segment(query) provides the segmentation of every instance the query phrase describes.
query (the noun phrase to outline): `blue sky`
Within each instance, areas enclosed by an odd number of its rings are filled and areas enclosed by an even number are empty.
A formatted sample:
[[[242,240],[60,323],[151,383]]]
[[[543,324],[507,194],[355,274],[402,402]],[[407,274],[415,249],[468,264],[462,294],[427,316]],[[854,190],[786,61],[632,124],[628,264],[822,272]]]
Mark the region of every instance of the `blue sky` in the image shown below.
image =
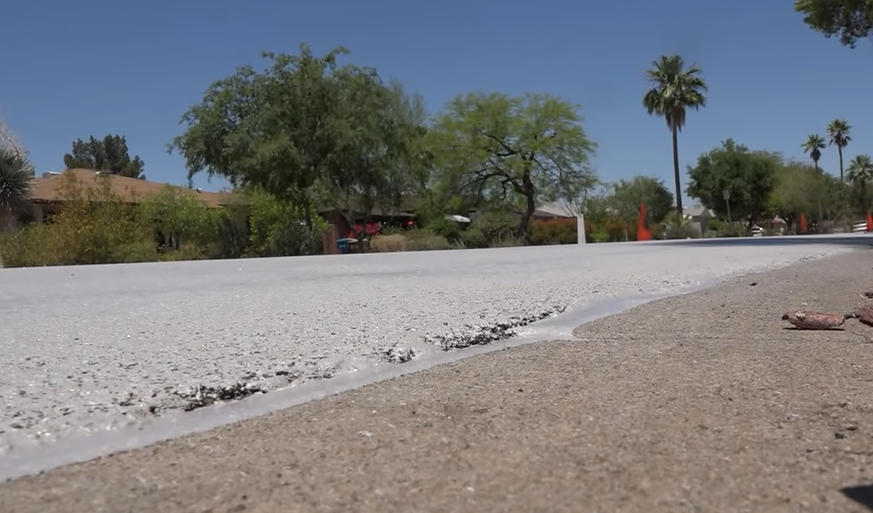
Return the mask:
[[[808,133],[823,132],[828,120],[842,116],[854,127],[846,156],[872,152],[873,123],[868,105],[873,78],[873,45],[863,43],[852,51],[809,30],[787,0],[716,2],[686,0],[599,2],[488,0],[425,2],[391,0],[310,2],[205,0],[130,2],[102,0],[32,0],[4,6],[4,27],[0,34],[0,111],[29,150],[38,172],[60,169],[74,139],[115,133],[126,135],[132,153],[144,158],[148,179],[179,184],[187,183],[183,159],[166,153],[166,144],[183,129],[177,122],[211,82],[232,73],[237,66],[258,62],[260,50],[296,52],[301,42],[308,42],[318,54],[340,44],[352,49],[351,62],[376,67],[384,77],[394,77],[423,94],[433,112],[455,95],[475,90],[513,93],[536,91],[558,95],[581,105],[588,134],[600,145],[595,164],[601,178],[609,181],[641,174],[662,177],[672,189],[670,135],[662,119],[649,117],[641,106],[645,68],[662,53],[677,53],[701,65],[710,87],[709,107],[690,114],[679,144],[682,169],[728,136],[753,148],[765,148],[802,158],[800,145]],[[838,172],[836,151],[827,150],[821,163],[828,172]],[[199,177],[194,184],[210,191],[224,183]]]

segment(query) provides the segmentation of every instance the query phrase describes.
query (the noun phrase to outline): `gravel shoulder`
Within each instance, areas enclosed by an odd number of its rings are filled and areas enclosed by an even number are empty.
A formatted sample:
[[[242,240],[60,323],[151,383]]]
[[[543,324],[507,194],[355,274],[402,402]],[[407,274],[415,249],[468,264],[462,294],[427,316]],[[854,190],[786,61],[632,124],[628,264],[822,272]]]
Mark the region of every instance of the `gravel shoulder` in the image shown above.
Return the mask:
[[[359,511],[363,512],[600,511],[645,512],[860,512],[869,510],[839,490],[873,482],[873,329],[850,320],[843,331],[808,332],[785,329],[780,314],[794,308],[848,312],[866,302],[856,294],[873,288],[873,252],[862,251],[732,280],[713,289],[654,302],[583,326],[574,333],[578,340],[540,343],[482,355],[213,430],[0,485],[0,504],[5,512],[248,512]]]

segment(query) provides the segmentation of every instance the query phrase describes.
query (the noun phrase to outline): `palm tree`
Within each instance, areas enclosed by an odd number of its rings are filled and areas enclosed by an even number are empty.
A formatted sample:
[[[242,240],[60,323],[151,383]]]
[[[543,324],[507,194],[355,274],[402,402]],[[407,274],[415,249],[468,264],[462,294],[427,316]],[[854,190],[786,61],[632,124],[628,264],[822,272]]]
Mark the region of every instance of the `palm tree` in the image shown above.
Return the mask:
[[[705,93],[708,89],[702,77],[702,69],[695,64],[686,68],[683,59],[677,55],[665,55],[652,63],[652,68],[646,71],[647,80],[652,84],[652,88],[644,95],[643,104],[649,114],[663,117],[672,133],[673,164],[676,193],[676,206],[681,217],[683,211],[678,154],[678,132],[682,130],[686,120],[686,110],[690,108],[697,110],[706,104]]]
[[[816,171],[820,173],[818,163],[821,157],[821,150],[827,146],[824,138],[817,134],[810,134],[807,139],[806,142],[801,145],[805,153],[808,153],[813,161]],[[819,191],[818,205],[819,215],[819,221],[823,221],[823,211],[821,199],[821,191]]]
[[[847,176],[850,181],[859,188],[860,196],[862,211],[865,215],[868,211],[867,194],[866,188],[868,183],[873,181],[873,159],[867,155],[858,155],[850,162],[847,172]]]
[[[11,224],[15,214],[23,211],[29,203],[32,193],[32,186],[34,175],[34,170],[25,155],[8,147],[0,146],[0,231]]]
[[[851,140],[849,133],[852,127],[844,120],[840,119],[836,119],[829,123],[827,130],[828,137],[830,138],[830,145],[834,145],[838,148],[840,172],[840,181],[844,183],[844,170],[842,149],[846,147]]]
[[[808,137],[806,142],[801,145],[805,153],[809,154],[814,163],[815,169],[819,170],[818,163],[821,157],[821,151],[827,146],[824,138],[817,134],[810,134]]]

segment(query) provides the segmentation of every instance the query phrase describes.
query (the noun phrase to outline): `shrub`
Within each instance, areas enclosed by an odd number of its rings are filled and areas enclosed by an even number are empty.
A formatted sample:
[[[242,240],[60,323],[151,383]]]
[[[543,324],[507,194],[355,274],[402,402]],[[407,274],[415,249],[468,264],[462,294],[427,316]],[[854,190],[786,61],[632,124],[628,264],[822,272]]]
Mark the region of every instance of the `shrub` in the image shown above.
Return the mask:
[[[488,248],[488,241],[483,233],[479,228],[471,227],[461,232],[459,240],[460,244],[465,248],[473,249],[480,248]]]
[[[743,224],[739,223],[723,223],[718,230],[718,237],[742,237],[748,235],[748,229]]]
[[[452,248],[451,244],[444,236],[433,233],[428,230],[418,229],[411,229],[406,231],[406,250],[411,251],[444,250]]]
[[[609,233],[602,229],[599,229],[591,233],[591,241],[595,243],[610,242],[610,237]]]
[[[524,241],[519,239],[512,234],[503,234],[505,235],[500,235],[490,240],[489,247],[495,248],[508,247],[516,247],[524,245]]]
[[[227,214],[218,209],[212,208],[192,191],[166,185],[158,193],[143,199],[135,208],[140,223],[145,227],[151,227],[155,232],[161,250],[178,251],[184,249],[186,255],[203,258],[209,254],[210,247],[216,243],[222,217]]]
[[[437,218],[427,225],[427,229],[433,233],[444,237],[451,242],[457,241],[460,239],[461,229],[457,222],[443,218]]]
[[[266,192],[253,190],[247,193],[251,207],[249,223],[250,227],[250,246],[247,251],[248,256],[266,257],[271,256],[291,256],[320,254],[323,235],[329,228],[326,221],[313,214],[313,229],[309,229],[303,220],[303,212],[293,205],[281,201]]]
[[[499,238],[504,239],[508,237],[513,237],[519,223],[518,217],[508,212],[500,210],[482,212],[471,224],[471,228],[475,228],[481,231],[489,242],[491,242]]]
[[[532,221],[530,229],[530,239],[531,243],[539,245],[570,244],[575,244],[577,241],[577,219],[557,218],[552,219]]]
[[[156,249],[152,232],[149,228],[138,222],[135,210],[130,204],[112,191],[108,177],[100,178],[95,186],[83,186],[74,175],[67,175],[62,183],[60,192],[65,200],[64,208],[47,224],[30,226],[4,237],[2,257],[7,266],[23,266],[94,264],[147,261],[156,259]]]
[[[407,250],[407,239],[404,235],[397,233],[394,234],[384,235],[378,235],[373,238],[370,244],[370,249],[375,252],[399,252]]]
[[[697,236],[697,231],[686,225],[680,226],[667,226],[664,230],[664,238],[672,240],[694,238]]]

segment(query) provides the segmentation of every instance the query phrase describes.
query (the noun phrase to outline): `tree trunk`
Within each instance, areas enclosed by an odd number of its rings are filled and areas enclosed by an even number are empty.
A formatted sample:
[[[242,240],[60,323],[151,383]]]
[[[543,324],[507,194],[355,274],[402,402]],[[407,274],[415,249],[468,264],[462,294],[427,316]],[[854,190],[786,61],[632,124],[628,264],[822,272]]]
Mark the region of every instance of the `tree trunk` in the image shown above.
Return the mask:
[[[672,130],[672,141],[673,161],[676,196],[676,205],[681,221],[683,214],[684,216],[683,210],[681,192],[681,186],[679,165],[678,152],[678,127],[673,123]]]
[[[862,209],[862,213],[865,218],[868,211],[867,195],[866,186],[866,180],[859,180],[860,190],[861,188],[860,195]]]
[[[840,174],[841,184],[844,183],[844,168],[842,150],[842,146],[838,146],[839,164],[840,170]]]
[[[535,201],[535,191],[531,180],[529,171],[526,171],[522,177],[522,185],[524,189],[526,198],[526,208],[521,218],[519,226],[516,232],[516,238],[520,241],[527,242],[528,228],[528,224],[530,221],[536,208]]]

